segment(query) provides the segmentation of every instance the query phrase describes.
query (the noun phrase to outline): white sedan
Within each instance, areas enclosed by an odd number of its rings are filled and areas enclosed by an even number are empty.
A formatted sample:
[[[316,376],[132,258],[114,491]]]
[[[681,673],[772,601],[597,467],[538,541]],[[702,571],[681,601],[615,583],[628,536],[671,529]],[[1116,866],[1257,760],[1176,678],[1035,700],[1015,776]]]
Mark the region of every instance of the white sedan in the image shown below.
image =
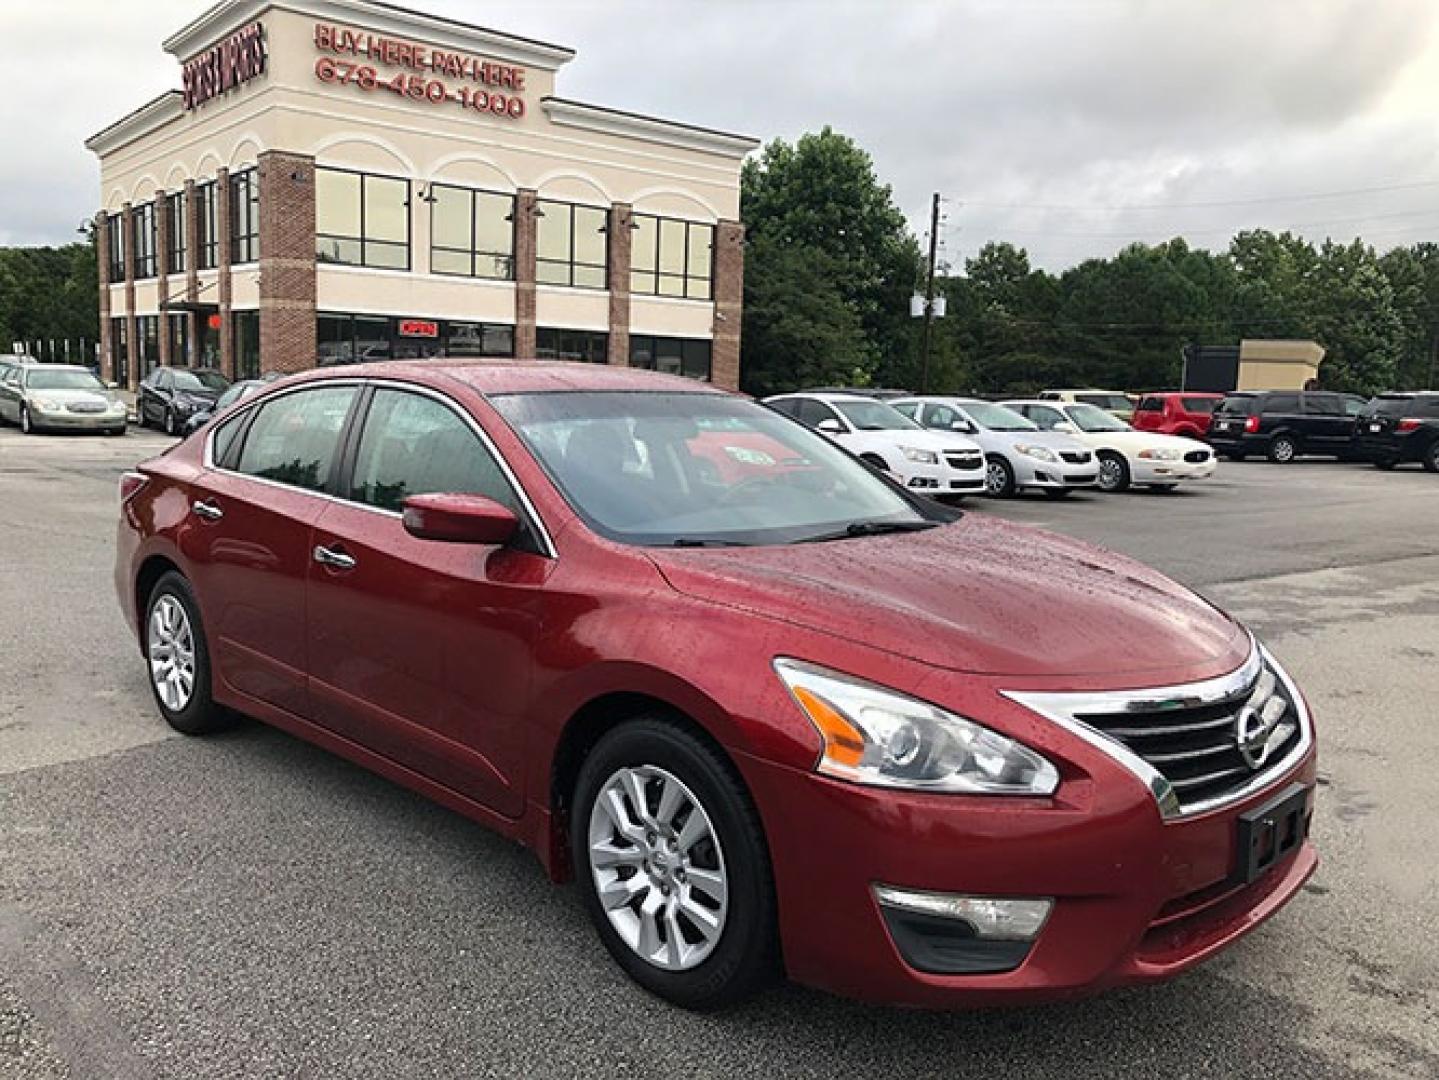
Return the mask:
[[[1132,485],[1170,491],[1182,481],[1206,478],[1215,471],[1215,456],[1207,444],[1188,438],[1137,431],[1111,414],[1093,405],[1030,399],[1006,401],[1005,405],[1021,413],[1042,429],[1071,435],[1092,449],[1099,460],[1099,487],[1106,492],[1124,491]]]
[[[800,392],[767,398],[762,403],[807,425],[877,468],[887,472],[908,489],[932,496],[959,496],[982,493],[985,487],[985,461],[979,444],[961,435],[929,431],[883,402],[854,393],[822,392]]]

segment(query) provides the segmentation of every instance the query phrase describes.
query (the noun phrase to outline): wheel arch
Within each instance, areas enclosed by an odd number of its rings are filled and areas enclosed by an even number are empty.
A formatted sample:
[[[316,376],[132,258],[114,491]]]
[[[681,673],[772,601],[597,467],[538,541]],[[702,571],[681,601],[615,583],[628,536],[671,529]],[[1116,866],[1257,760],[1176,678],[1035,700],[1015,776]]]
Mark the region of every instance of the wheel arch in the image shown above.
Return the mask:
[[[134,576],[134,603],[137,616],[137,625],[141,630],[140,636],[143,640],[143,630],[147,601],[157,582],[167,573],[174,572],[184,577],[184,572],[178,563],[165,554],[153,553],[144,559]]]

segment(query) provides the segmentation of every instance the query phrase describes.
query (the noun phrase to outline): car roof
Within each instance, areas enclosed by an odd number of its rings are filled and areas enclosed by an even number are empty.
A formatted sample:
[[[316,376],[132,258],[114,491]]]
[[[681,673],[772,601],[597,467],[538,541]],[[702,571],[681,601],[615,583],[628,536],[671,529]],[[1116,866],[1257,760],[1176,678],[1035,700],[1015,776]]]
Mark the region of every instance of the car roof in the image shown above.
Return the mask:
[[[794,391],[770,396],[774,398],[806,397],[827,402],[841,402],[864,401],[880,403],[887,403],[858,391]]]
[[[83,365],[59,364],[46,364],[36,363],[26,366],[40,367],[46,370],[76,371],[91,372],[92,369]]]
[[[1001,400],[995,403],[1003,405],[1039,405],[1051,407],[1067,406],[1081,403],[1070,402],[1036,398],[1011,398]]]
[[[1175,390],[1163,390],[1161,391],[1146,391],[1141,393],[1140,397],[1173,397],[1222,398],[1229,395],[1222,392]]]
[[[563,361],[500,359],[429,359],[421,361],[391,361],[332,366],[303,373],[302,380],[395,378],[430,383],[452,380],[462,383],[484,395],[494,395],[525,392],[620,391],[677,392],[722,394],[729,392],[694,379],[627,367]]]

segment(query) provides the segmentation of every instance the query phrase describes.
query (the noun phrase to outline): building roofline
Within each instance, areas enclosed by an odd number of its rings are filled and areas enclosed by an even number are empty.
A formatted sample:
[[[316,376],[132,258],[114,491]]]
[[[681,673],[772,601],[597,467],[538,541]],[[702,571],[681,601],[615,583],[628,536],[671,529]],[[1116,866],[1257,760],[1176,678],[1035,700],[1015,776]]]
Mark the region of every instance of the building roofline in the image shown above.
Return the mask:
[[[760,140],[751,137],[554,96],[541,98],[541,105],[549,119],[556,124],[647,141],[734,158],[741,158],[760,146]]]
[[[84,143],[85,147],[98,155],[104,155],[119,147],[146,135],[183,116],[183,96],[180,91],[171,89],[164,92],[87,138]]]
[[[553,71],[574,57],[573,49],[415,10],[381,0],[222,0],[163,41],[162,48],[184,62],[269,10],[283,10],[326,21],[361,25],[368,29],[401,37],[420,38],[460,51],[480,53],[520,65]]]

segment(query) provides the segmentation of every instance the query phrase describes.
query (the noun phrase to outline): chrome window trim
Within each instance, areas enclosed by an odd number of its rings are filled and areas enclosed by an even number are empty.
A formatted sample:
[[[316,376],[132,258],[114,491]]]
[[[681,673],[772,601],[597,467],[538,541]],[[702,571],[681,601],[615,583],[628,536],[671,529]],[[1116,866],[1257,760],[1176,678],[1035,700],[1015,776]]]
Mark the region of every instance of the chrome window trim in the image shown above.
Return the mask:
[[[239,422],[245,413],[283,396],[311,389],[336,387],[381,388],[420,394],[434,399],[458,415],[497,462],[503,475],[516,493],[540,543],[544,557],[557,560],[558,554],[547,526],[507,460],[483,428],[464,407],[444,393],[422,385],[384,377],[353,377],[309,381],[269,393],[254,395],[240,403],[226,418],[225,423]],[[361,509],[395,519],[404,517],[401,513],[325,492],[300,487],[217,466],[213,456],[213,442],[218,426],[206,432],[202,460],[205,470],[241,477],[250,481]]]
[[[1084,692],[1001,691],[1002,695],[1051,721],[1116,761],[1144,784],[1154,798],[1162,818],[1167,822],[1187,819],[1237,803],[1270,786],[1292,770],[1309,753],[1314,741],[1312,718],[1302,695],[1287,672],[1264,646],[1250,635],[1250,655],[1240,667],[1228,674],[1200,682],[1151,689]],[[1131,749],[1075,717],[1091,713],[1118,715],[1128,712],[1150,712],[1170,708],[1194,708],[1236,700],[1250,687],[1266,664],[1273,669],[1294,704],[1300,738],[1286,755],[1254,775],[1237,790],[1182,806],[1170,782],[1155,768]]]

